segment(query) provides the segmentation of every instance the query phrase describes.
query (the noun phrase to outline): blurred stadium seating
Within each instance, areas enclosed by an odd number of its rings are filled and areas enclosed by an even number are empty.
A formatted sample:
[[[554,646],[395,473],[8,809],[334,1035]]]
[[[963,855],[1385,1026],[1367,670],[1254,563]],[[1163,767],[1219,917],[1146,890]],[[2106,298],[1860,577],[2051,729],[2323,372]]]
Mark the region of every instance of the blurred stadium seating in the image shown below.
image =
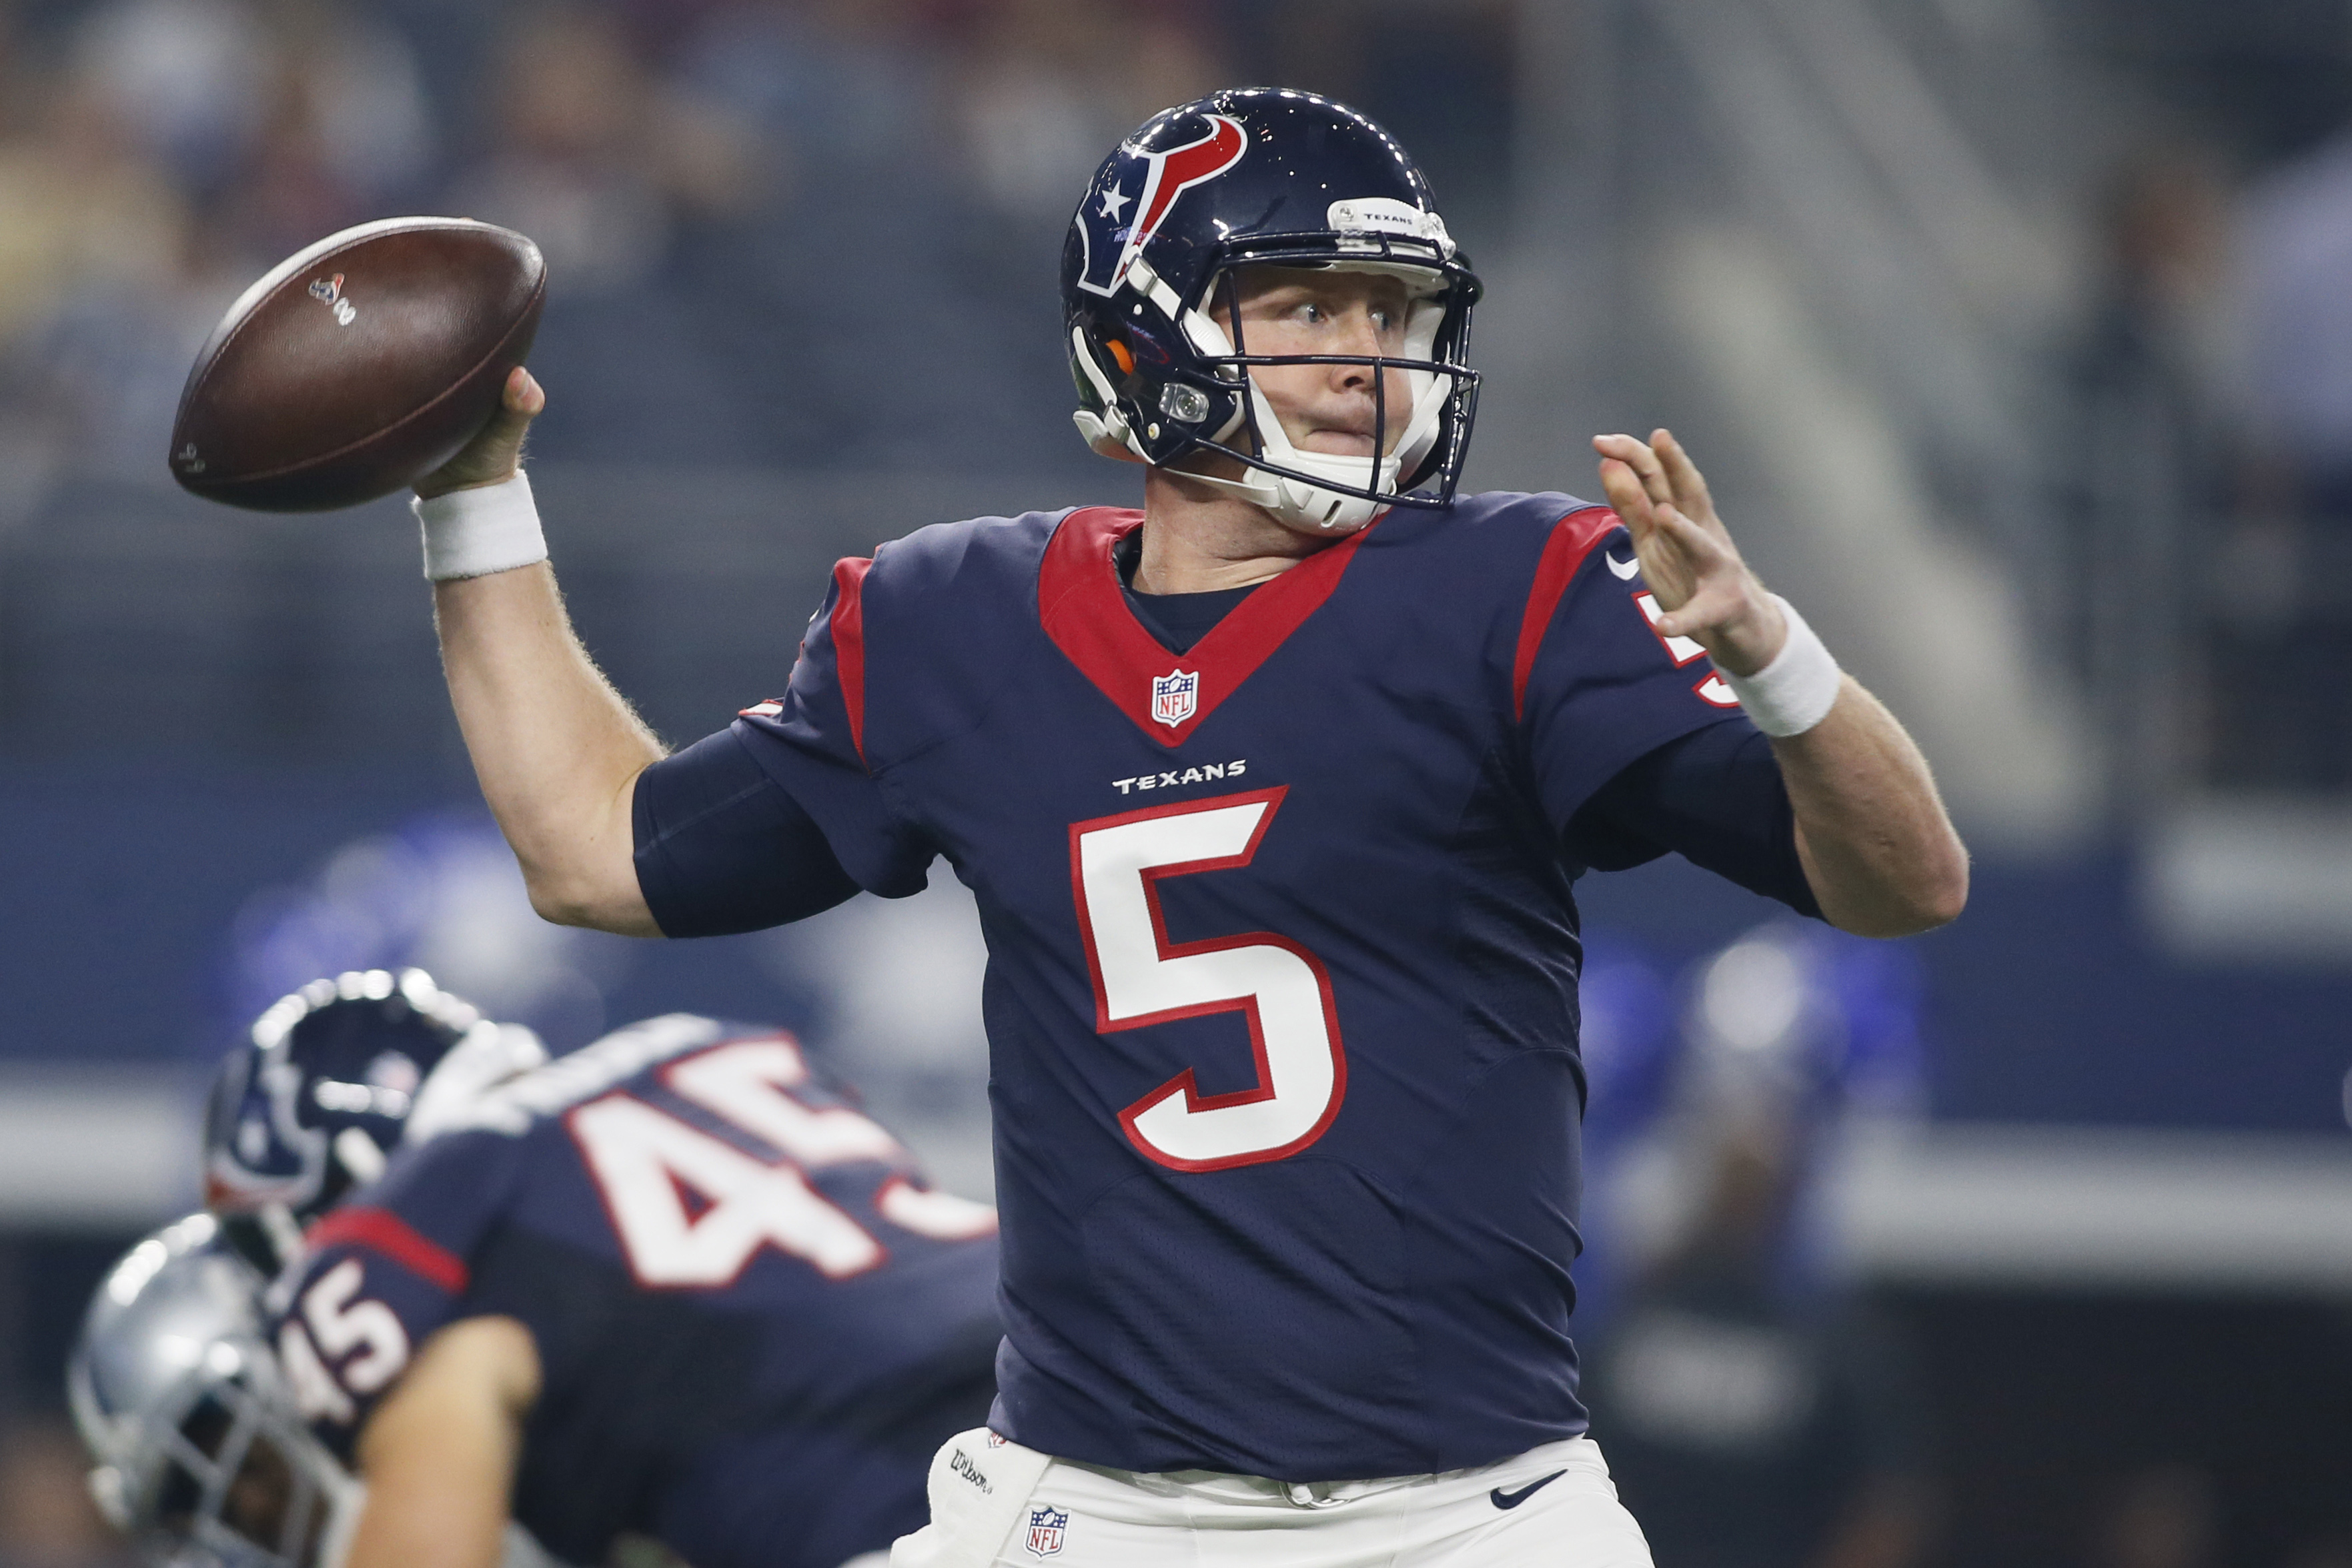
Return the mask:
[[[1072,438],[1050,282],[1070,201],[1108,141],[1151,110],[1225,80],[1275,80],[1349,98],[1413,146],[1489,287],[1474,358],[1488,372],[1470,484],[1591,489],[1588,434],[1671,423],[1701,456],[1747,550],[1920,735],[1979,859],[1969,914],[1864,977],[1841,948],[1731,968],[1784,939],[1765,905],[1676,865],[1588,883],[1596,1082],[1591,1316],[1596,1333],[1666,1228],[1686,1063],[1704,1058],[1710,984],[1842,1064],[1867,1039],[1879,1070],[1822,1117],[1798,1249],[1886,1310],[1917,1351],[1942,1499],[1917,1562],[2336,1568],[2352,1562],[2352,402],[2351,28],[2326,0],[20,0],[0,9],[0,877],[12,898],[0,982],[0,1564],[99,1562],[110,1549],[58,1492],[57,1364],[81,1296],[117,1241],[194,1198],[192,1099],[224,1040],[294,969],[470,952],[559,1046],[670,1007],[783,1019],[845,1060],[962,1190],[987,1189],[973,937],[951,884],[905,908],[862,902],[791,933],[667,946],[532,935],[517,891],[474,856],[486,831],[439,683],[411,524],[396,504],[308,520],[230,515],[170,487],[163,439],[194,346],[247,280],[297,245],[370,215],[442,209],[517,225],[546,245],[554,287],[533,363],[551,392],[533,465],[571,606],[591,648],[665,737],[690,740],[780,686],[832,560],[932,519],[1125,497],[1132,483]]]

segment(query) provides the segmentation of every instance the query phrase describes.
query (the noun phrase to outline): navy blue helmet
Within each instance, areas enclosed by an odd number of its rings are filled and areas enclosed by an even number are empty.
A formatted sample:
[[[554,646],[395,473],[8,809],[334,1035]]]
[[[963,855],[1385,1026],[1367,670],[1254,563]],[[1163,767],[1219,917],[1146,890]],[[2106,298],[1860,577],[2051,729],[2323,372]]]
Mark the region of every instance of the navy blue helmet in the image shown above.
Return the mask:
[[[312,982],[268,1008],[224,1061],[207,1103],[204,1155],[205,1199],[239,1250],[268,1272],[290,1257],[302,1228],[354,1187],[373,1180],[404,1136],[434,1076],[446,1061],[459,1069],[436,1081],[453,1090],[545,1059],[530,1031],[488,1023],[472,1005],[438,988],[423,969],[353,971]]]
[[[1101,165],[1076,212],[1064,251],[1061,287],[1081,434],[1097,452],[1162,465],[1197,452],[1223,453],[1245,465],[1241,480],[1211,479],[1287,519],[1340,532],[1361,527],[1393,505],[1440,507],[1452,500],[1474,418],[1477,377],[1466,365],[1471,312],[1482,287],[1447,232],[1423,173],[1389,133],[1355,110],[1315,95],[1288,89],[1233,89],[1159,113],[1126,139]],[[1246,341],[1233,341],[1209,312],[1221,299],[1232,306],[1234,269],[1252,265],[1348,268],[1399,276],[1411,290],[1404,358],[1251,355]],[[1372,458],[1297,450],[1248,374],[1251,365],[1333,362],[1372,365],[1381,426]],[[1412,393],[1408,408],[1388,408],[1381,369],[1405,371]]]

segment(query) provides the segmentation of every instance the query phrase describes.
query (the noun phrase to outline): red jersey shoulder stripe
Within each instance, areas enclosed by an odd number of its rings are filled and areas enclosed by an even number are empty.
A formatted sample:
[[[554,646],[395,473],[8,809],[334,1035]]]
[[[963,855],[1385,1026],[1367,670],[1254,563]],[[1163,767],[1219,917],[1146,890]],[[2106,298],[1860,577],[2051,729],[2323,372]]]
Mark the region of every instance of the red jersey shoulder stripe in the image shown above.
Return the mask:
[[[452,1295],[463,1291],[469,1280],[469,1270],[457,1256],[422,1235],[392,1211],[372,1207],[345,1207],[331,1210],[310,1228],[304,1239],[312,1251],[341,1245],[357,1246],[381,1254]]]
[[[847,715],[851,740],[862,764],[866,759],[863,743],[865,686],[862,585],[873,563],[867,557],[839,559],[833,573],[837,591],[829,623],[835,659],[837,680]]]
[[[1541,554],[1523,615],[1514,662],[1512,690],[1514,721],[1524,718],[1525,696],[1540,645],[1559,602],[1593,549],[1621,524],[1616,513],[1605,507],[1592,506],[1569,513],[1556,523]]]

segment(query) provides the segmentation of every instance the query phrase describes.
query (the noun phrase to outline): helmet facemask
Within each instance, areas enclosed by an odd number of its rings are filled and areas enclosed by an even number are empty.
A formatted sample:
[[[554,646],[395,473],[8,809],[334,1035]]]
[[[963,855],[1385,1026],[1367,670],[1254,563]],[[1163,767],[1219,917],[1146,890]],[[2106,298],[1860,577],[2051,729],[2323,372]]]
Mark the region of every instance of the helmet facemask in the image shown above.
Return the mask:
[[[1421,477],[1451,404],[1475,390],[1475,372],[1438,360],[1434,346],[1450,316],[1441,278],[1425,269],[1336,261],[1317,269],[1402,276],[1410,287],[1400,355],[1253,354],[1243,316],[1239,280],[1244,265],[1267,265],[1255,261],[1220,269],[1202,300],[1186,313],[1181,327],[1205,362],[1223,378],[1246,389],[1225,428],[1196,439],[1195,449],[1220,454],[1245,465],[1246,474],[1238,480],[1191,473],[1190,476],[1241,494],[1286,521],[1342,534],[1363,528],[1394,505],[1443,505],[1443,498],[1411,496],[1399,476]],[[1374,412],[1371,455],[1356,456],[1304,450],[1295,445],[1255,373],[1256,367],[1307,365],[1362,365],[1370,371]],[[1407,387],[1402,408],[1387,395],[1391,371],[1402,371]],[[1230,338],[1210,309],[1212,299],[1221,303],[1233,328]],[[1444,487],[1450,499],[1452,474]]]
[[[242,1379],[210,1382],[178,1424],[163,1434],[152,1501],[140,1511],[150,1531],[151,1552],[177,1567],[216,1563],[225,1568],[331,1568],[355,1518],[361,1488],[288,1413]]]
[[[1152,398],[1148,375],[1137,413],[1121,407],[1121,394],[1139,380],[1135,353],[1109,350],[1106,367],[1081,329],[1073,329],[1073,357],[1092,408],[1077,414],[1079,428],[1097,450],[1177,468],[1188,478],[1236,493],[1288,523],[1336,533],[1354,532],[1395,506],[1438,508],[1451,502],[1475,410],[1478,374],[1465,363],[1476,280],[1452,260],[1450,242],[1394,242],[1386,234],[1260,236],[1222,259],[1195,299],[1186,304],[1139,258],[1127,280],[1170,334],[1180,335],[1195,373],[1168,375]],[[1243,269],[1260,266],[1396,276],[1408,283],[1407,318],[1400,354],[1253,354],[1242,319],[1238,277]],[[1357,457],[1296,447],[1254,372],[1256,367],[1360,363],[1371,371],[1375,411],[1374,454]],[[1181,465],[1194,451],[1222,455],[1243,466],[1239,478],[1202,474]],[[1403,371],[1407,392],[1401,409],[1387,393],[1390,371]],[[1235,329],[1230,336],[1213,311],[1220,304]],[[1416,494],[1415,486],[1433,481],[1432,494]]]

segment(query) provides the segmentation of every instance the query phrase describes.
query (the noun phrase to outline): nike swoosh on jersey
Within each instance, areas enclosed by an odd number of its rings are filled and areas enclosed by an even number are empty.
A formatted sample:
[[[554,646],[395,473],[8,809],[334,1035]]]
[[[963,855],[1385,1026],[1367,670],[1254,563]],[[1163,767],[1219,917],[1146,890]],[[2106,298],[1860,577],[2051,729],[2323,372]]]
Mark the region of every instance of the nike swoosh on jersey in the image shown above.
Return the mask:
[[[1641,569],[1638,559],[1621,563],[1612,555],[1604,551],[1604,559],[1609,568],[1615,576],[1622,580],[1631,580],[1639,574]]]
[[[1490,1491],[1490,1499],[1496,1508],[1504,1510],[1514,1509],[1536,1492],[1566,1473],[1564,1469],[1551,1473],[1508,1493],[1498,1488]]]

